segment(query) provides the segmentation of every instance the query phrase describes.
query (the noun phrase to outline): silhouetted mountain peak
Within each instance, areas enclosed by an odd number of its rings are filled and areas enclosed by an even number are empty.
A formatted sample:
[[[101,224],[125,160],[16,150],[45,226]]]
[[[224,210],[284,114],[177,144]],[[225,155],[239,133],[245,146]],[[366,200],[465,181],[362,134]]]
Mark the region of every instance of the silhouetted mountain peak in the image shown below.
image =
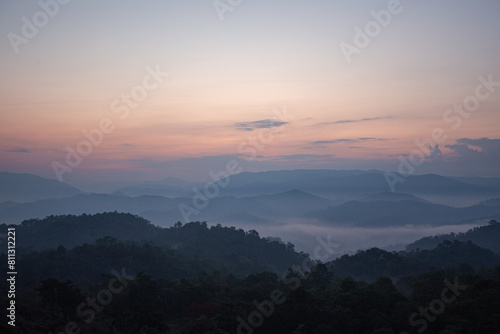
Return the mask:
[[[28,202],[44,199],[67,197],[82,193],[82,191],[65,183],[31,174],[23,173],[18,173],[0,172],[0,202],[5,201]]]

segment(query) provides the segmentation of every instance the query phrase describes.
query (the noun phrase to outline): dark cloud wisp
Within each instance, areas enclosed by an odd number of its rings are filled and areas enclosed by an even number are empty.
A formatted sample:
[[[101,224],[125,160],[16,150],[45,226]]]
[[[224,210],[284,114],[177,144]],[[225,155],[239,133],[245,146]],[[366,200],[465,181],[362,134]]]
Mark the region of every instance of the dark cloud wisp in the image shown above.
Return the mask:
[[[315,124],[312,126],[323,126],[340,124],[353,123],[365,122],[379,120],[394,118],[391,116],[386,116],[384,117],[380,117],[366,118],[351,120],[342,120],[330,122],[324,122]]]
[[[352,143],[368,141],[383,141],[388,140],[383,138],[366,137],[362,137],[360,138],[344,138],[329,140],[314,141],[312,144],[317,145],[326,145],[330,144],[347,143]]]
[[[13,149],[7,150],[7,152],[16,153],[30,153],[32,152],[28,149],[24,148],[17,148]]]
[[[238,130],[245,131],[252,131],[256,129],[265,128],[271,128],[285,126],[283,125],[289,124],[289,122],[279,121],[272,119],[263,119],[265,120],[261,120],[249,122],[243,122],[235,123],[234,125]]]

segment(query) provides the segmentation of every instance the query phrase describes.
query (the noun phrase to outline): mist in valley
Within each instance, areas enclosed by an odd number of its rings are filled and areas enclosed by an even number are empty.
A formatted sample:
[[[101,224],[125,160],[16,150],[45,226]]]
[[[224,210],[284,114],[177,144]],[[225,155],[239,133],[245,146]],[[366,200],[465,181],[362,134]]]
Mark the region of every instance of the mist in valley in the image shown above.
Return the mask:
[[[323,262],[330,261],[345,254],[352,254],[358,251],[375,247],[391,251],[405,250],[406,245],[424,237],[453,233],[462,233],[478,226],[484,226],[487,222],[483,221],[472,224],[468,224],[437,226],[407,226],[374,228],[356,227],[332,227],[318,224],[314,221],[301,219],[291,219],[290,221],[270,226],[257,226],[250,224],[240,224],[236,226],[248,230],[255,229],[263,237],[278,237],[284,242],[290,242],[295,245],[296,251],[302,251]]]

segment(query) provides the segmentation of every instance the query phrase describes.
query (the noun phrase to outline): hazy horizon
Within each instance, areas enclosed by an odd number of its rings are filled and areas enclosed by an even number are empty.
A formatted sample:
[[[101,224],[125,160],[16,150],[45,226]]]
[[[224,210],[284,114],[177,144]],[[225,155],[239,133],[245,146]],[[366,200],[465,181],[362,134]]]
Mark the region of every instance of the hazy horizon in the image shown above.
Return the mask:
[[[295,169],[377,169],[396,172],[403,161],[416,160],[412,174],[433,173],[452,176],[500,177],[500,141],[498,134],[500,96],[497,92],[500,79],[498,32],[500,3],[492,0],[475,3],[468,1],[381,1],[338,3],[323,0],[312,3],[261,0],[241,3],[223,11],[211,2],[186,3],[173,1],[123,2],[74,1],[44,9],[38,2],[2,2],[0,55],[1,89],[0,117],[3,127],[0,137],[0,170],[32,173],[81,187],[96,188],[106,183],[161,179],[170,176],[207,182],[209,173],[223,170],[229,161],[237,160],[244,171]]]

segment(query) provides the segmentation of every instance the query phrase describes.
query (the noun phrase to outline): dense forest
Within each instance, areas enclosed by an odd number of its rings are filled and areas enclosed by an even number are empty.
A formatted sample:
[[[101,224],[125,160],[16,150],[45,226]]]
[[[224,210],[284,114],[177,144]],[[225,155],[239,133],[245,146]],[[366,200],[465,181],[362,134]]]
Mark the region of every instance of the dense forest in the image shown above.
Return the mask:
[[[133,241],[141,244],[148,243],[170,250],[175,250],[177,255],[195,259],[202,258],[211,263],[210,269],[230,272],[239,275],[264,270],[283,271],[293,264],[301,262],[308,255],[295,252],[292,243],[285,244],[277,238],[270,240],[261,238],[255,230],[246,231],[232,227],[223,227],[219,225],[208,227],[207,222],[194,222],[183,224],[179,222],[168,228],[163,228],[155,226],[143,218],[131,214],[119,213],[114,212],[91,215],[79,215],[50,216],[44,219],[35,219],[24,221],[16,227],[17,241],[22,252],[51,249],[61,246],[70,248],[87,243],[92,243],[101,238],[111,237],[123,241]],[[224,269],[225,265],[230,267]]]
[[[19,243],[26,247],[19,249],[17,264],[19,273],[16,284],[17,312],[16,328],[2,324],[1,333],[316,333],[365,333],[369,334],[420,333],[455,334],[464,333],[497,333],[500,329],[500,257],[497,253],[479,246],[470,241],[446,240],[432,249],[389,252],[376,248],[362,250],[327,263],[313,261],[304,253],[296,252],[292,244],[285,244],[274,238],[263,238],[255,231],[245,231],[233,227],[209,226],[206,222],[178,223],[170,228],[157,228],[139,216],[116,213],[75,216],[52,216],[45,219],[25,221],[16,227]],[[2,304],[7,300],[8,283],[4,281],[0,284]],[[475,235],[485,229],[494,237],[490,229],[497,229],[495,224],[470,231]],[[7,261],[7,255],[2,253],[0,261]]]
[[[426,237],[416,241],[405,248],[408,250],[427,249],[431,249],[435,247],[440,243],[447,241],[451,241],[455,240],[460,241],[471,241],[479,246],[489,249],[497,253],[500,253],[500,243],[497,241],[500,240],[500,223],[492,219],[487,226],[482,226],[474,228],[464,233],[454,234],[456,233],[445,234],[436,236]]]

